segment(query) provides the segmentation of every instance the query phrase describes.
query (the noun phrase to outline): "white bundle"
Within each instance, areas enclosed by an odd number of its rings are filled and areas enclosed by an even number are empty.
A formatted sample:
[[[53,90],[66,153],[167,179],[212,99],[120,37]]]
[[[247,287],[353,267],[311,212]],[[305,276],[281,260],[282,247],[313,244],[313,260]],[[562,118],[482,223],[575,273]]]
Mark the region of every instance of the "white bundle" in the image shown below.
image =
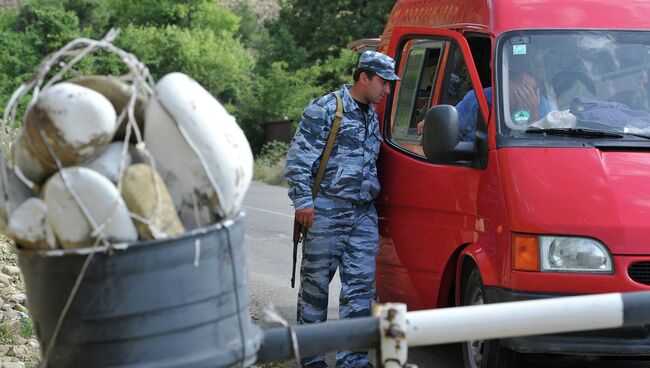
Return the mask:
[[[113,142],[106,147],[99,155],[89,161],[83,163],[81,166],[94,170],[106,177],[113,183],[117,183],[120,175],[120,165],[124,159],[124,165],[127,166],[131,165],[132,161],[132,156],[130,150],[126,152],[125,157],[123,157],[123,142]]]
[[[156,160],[158,170],[169,188],[182,221],[187,229],[209,225],[220,219],[233,217],[239,210],[245,194],[252,178],[253,156],[247,139],[235,120],[213,96],[194,80],[182,73],[171,73],[162,78],[155,86],[156,98],[151,99],[146,109],[145,122],[145,139],[146,145]]]
[[[4,179],[0,180],[0,188],[2,189],[2,193],[6,193],[6,201],[4,195],[0,195],[0,232],[5,232],[8,224],[9,218],[13,211],[29,198],[34,195],[30,188],[25,185],[16,175],[13,170],[8,170],[3,165],[4,174],[7,181],[5,185]]]
[[[126,206],[115,185],[106,178],[93,170],[82,167],[70,167],[62,170],[50,178],[46,183],[43,190],[43,195],[48,211],[48,221],[52,226],[54,232],[63,248],[76,248],[93,246],[97,237],[112,243],[127,242],[137,240],[138,236],[136,229],[130,217]],[[64,175],[68,185],[74,187],[74,196],[69,189],[64,181]]]
[[[25,125],[16,145],[16,164],[25,176],[32,181],[39,184],[57,170],[57,164],[51,155],[56,156],[63,166],[76,165],[93,156],[112,140],[116,130],[116,112],[107,98],[91,89],[74,84],[63,82],[45,89],[40,93],[36,102],[28,108]]]
[[[22,247],[30,249],[55,249],[57,245],[53,231],[47,219],[47,207],[44,201],[38,198],[33,197],[24,202],[12,213],[8,228],[8,232]]]

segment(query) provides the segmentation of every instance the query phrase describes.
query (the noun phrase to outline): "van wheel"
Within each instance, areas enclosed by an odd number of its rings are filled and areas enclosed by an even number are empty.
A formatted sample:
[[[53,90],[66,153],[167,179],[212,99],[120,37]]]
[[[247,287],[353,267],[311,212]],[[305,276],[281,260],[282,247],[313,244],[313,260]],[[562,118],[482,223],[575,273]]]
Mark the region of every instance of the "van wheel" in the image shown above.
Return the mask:
[[[512,350],[501,347],[498,340],[475,340],[462,343],[462,350],[464,365],[465,368],[513,368],[517,366],[518,353]],[[466,282],[462,292],[462,305],[481,305],[486,303],[485,294],[481,277],[478,269],[473,269]]]

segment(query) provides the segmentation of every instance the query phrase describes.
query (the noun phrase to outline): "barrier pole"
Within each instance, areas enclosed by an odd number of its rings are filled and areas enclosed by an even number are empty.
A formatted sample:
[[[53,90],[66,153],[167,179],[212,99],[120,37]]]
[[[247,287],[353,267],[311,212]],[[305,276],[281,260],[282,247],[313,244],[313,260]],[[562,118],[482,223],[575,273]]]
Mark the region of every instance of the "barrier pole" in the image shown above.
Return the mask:
[[[501,303],[411,312],[407,314],[408,325],[406,334],[409,346],[423,346],[477,340],[583,331],[637,325],[650,323],[650,292],[624,294],[619,293],[553,298],[548,299]]]
[[[341,350],[362,350],[376,347],[380,341],[379,319],[375,317],[363,317],[315,324],[290,326],[296,336],[298,351],[301,357],[306,357]],[[280,327],[266,330],[263,341],[257,355],[257,363],[293,359],[295,356],[290,328]]]
[[[643,292],[600,294],[491,304],[408,312],[404,322],[394,316],[389,327],[379,328],[380,317],[368,317],[292,327],[296,334],[301,356],[321,354],[337,350],[351,350],[377,347],[385,339],[394,339],[395,331],[405,331],[405,338],[401,336],[401,354],[409,346],[423,346],[452,343],[475,340],[505,338],[593,330],[650,324],[650,291]],[[286,328],[275,328],[267,331],[258,355],[258,362],[289,359],[294,358],[290,334]]]

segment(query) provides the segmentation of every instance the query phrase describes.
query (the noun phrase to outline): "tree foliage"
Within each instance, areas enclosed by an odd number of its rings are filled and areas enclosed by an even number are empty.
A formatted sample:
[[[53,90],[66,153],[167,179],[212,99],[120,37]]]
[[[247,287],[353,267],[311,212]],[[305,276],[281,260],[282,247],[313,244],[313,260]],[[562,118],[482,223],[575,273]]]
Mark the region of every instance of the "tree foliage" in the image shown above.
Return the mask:
[[[48,54],[58,49],[73,39],[83,36],[100,38],[113,26],[121,27],[121,33],[116,41],[116,45],[134,54],[149,67],[155,80],[170,72],[179,71],[190,75],[225,103],[236,104],[242,90],[247,88],[254,61],[236,36],[239,26],[239,17],[213,0],[187,0],[183,1],[161,0],[150,1],[110,0],[31,0],[17,12],[1,11],[0,45],[4,51],[0,58],[0,76],[4,80],[0,92],[0,102],[5,103],[13,90],[33,73],[41,60]],[[77,67],[77,71],[84,74],[120,74],[126,71],[123,65],[116,57],[100,52],[84,59]]]
[[[240,88],[248,84],[253,63],[252,59],[236,39],[227,37],[205,28],[189,29],[171,25],[160,28],[149,26],[142,27],[136,26],[128,26],[116,43],[123,48],[135,52],[141,61],[148,66],[153,76],[159,78],[168,73],[176,71],[184,72],[198,81],[208,90],[226,103],[235,103],[241,93]]]
[[[367,37],[378,37],[382,32],[386,21],[396,0],[339,0],[319,1],[285,0],[278,19],[268,25],[272,40],[268,56],[271,61],[283,60],[287,55],[291,55],[289,62],[292,68],[298,68],[302,65],[332,56],[336,57],[342,48],[346,47],[347,43],[356,39]]]
[[[49,7],[39,7],[29,4],[22,8],[16,19],[14,26],[15,31],[29,36],[29,42],[35,49],[45,53],[51,52],[63,46],[72,39],[80,36],[79,20],[75,14],[61,8]]]

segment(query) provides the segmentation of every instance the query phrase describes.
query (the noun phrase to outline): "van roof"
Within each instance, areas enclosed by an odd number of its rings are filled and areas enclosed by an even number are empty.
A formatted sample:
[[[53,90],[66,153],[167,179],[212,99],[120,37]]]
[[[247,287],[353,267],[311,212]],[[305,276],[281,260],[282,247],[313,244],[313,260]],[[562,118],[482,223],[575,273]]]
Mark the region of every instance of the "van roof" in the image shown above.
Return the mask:
[[[398,0],[392,11],[383,36],[390,34],[394,26],[399,25],[447,27],[451,25],[483,29],[495,35],[514,29],[576,28],[589,29],[648,29],[650,14],[650,1],[644,0],[520,0]]]

